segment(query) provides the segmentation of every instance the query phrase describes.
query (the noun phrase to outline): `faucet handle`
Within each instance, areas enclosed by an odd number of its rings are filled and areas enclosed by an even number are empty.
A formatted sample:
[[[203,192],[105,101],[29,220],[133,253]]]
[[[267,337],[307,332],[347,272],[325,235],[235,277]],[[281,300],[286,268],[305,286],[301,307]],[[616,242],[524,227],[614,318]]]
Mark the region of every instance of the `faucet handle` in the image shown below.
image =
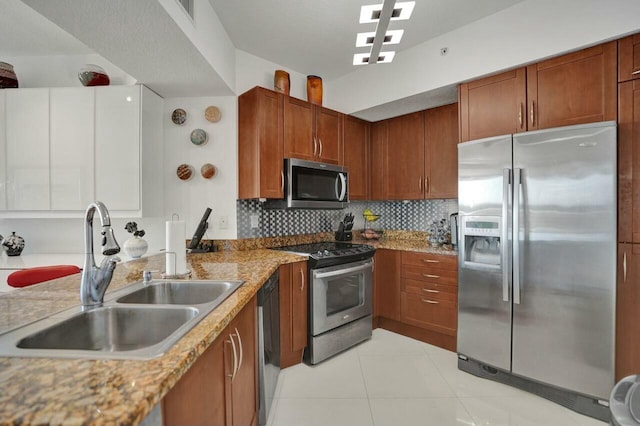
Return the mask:
[[[158,270],[143,270],[142,274],[143,276],[143,283],[145,284],[149,283],[152,279],[152,273],[156,273],[161,272]]]

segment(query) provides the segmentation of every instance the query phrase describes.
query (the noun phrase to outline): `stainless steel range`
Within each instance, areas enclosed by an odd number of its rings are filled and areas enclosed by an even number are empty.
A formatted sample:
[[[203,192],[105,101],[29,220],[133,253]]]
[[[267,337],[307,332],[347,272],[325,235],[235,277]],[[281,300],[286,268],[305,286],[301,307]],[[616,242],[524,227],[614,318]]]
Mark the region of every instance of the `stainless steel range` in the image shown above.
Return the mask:
[[[372,336],[372,258],[376,249],[368,245],[337,242],[324,242],[282,247],[276,249],[309,256],[308,264],[309,272],[309,298],[308,345],[303,358],[307,364],[316,364]]]

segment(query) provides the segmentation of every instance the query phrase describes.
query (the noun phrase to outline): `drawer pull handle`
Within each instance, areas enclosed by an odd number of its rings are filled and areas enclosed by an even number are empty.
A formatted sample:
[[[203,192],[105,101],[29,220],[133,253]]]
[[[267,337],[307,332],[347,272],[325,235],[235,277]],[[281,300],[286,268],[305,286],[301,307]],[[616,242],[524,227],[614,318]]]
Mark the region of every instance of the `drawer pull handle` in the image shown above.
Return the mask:
[[[640,69],[637,70],[631,73],[633,74],[630,75],[636,75],[640,74]]]
[[[439,304],[439,302],[438,301],[434,301],[426,299],[421,299],[422,301],[423,302],[431,304]]]
[[[427,274],[423,274],[424,277],[431,278],[440,278],[440,276],[439,275]]]
[[[427,289],[423,288],[422,290],[429,293],[439,293],[439,291],[437,290]]]
[[[423,262],[428,263],[439,263],[441,262],[437,260],[427,259],[423,259]]]

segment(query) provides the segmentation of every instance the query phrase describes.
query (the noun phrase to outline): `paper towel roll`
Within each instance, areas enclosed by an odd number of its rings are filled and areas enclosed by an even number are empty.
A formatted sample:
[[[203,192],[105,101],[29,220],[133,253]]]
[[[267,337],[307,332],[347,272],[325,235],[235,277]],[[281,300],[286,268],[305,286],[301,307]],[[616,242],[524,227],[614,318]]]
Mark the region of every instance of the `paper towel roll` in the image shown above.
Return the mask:
[[[181,275],[187,273],[186,260],[186,240],[185,221],[166,221],[166,275]],[[175,256],[171,254],[175,252]]]

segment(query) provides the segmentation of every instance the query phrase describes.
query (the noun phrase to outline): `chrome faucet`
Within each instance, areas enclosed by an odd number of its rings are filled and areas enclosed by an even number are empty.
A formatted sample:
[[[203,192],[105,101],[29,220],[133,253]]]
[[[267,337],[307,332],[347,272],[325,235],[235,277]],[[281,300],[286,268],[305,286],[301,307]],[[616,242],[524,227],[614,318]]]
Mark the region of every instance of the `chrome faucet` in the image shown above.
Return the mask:
[[[84,232],[85,230],[85,255],[80,290],[81,305],[86,306],[102,305],[105,292],[110,283],[117,263],[121,259],[114,255],[120,252],[120,248],[116,240],[111,226],[109,213],[105,205],[98,200],[88,206],[85,215]],[[95,263],[93,244],[93,216],[97,210],[102,227],[102,254],[106,256],[98,268]]]

